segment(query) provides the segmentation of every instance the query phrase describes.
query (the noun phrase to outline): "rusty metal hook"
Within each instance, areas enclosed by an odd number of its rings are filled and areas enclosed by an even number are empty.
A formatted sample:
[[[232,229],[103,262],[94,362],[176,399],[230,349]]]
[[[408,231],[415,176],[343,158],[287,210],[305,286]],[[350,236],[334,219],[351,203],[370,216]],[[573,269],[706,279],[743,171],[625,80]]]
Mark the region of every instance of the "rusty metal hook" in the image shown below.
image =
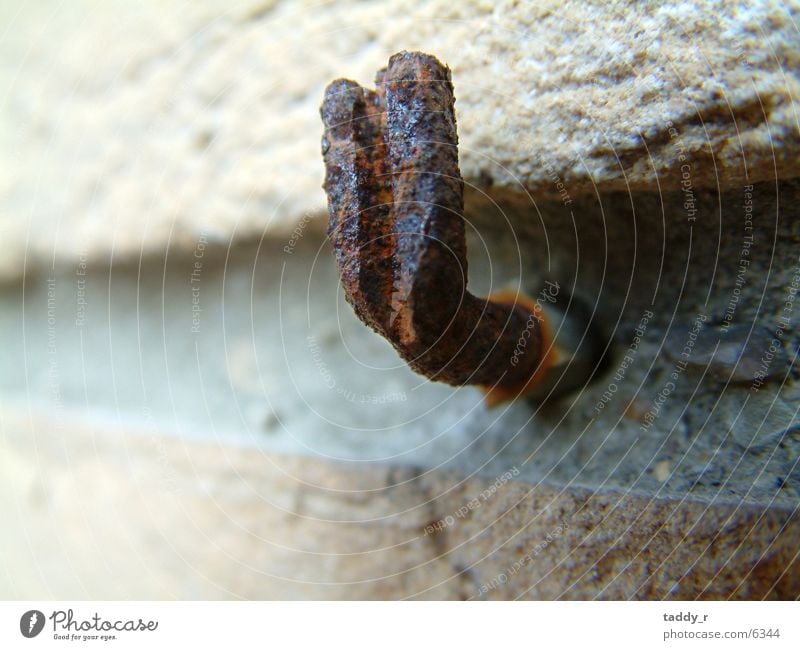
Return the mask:
[[[344,78],[331,83],[326,90],[321,112],[325,130],[322,142],[329,210],[328,236],[332,242],[345,296],[362,322],[386,338],[413,370],[431,379],[454,385],[475,384],[484,388],[489,406],[531,391],[559,358],[558,349],[553,345],[547,316],[534,300],[511,293],[478,298],[467,291],[467,256],[463,210],[463,181],[459,172],[453,86],[449,68],[429,54],[403,51],[391,57],[387,68],[378,72],[374,92]]]

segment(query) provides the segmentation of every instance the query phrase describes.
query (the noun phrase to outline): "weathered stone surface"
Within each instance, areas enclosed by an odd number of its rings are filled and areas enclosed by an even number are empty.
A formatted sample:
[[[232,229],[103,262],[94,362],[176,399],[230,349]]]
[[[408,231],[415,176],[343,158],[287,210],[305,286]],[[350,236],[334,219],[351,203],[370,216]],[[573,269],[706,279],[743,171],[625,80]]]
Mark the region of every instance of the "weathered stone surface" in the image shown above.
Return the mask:
[[[663,404],[658,400],[676,366],[663,344],[680,354],[701,311],[712,321],[725,320],[745,231],[739,190],[720,194],[697,191],[697,222],[672,221],[661,231],[661,211],[680,213],[680,193],[619,195],[575,201],[583,220],[578,242],[560,203],[541,205],[542,226],[527,221],[514,232],[520,249],[494,241],[489,258],[480,248],[471,272],[483,294],[513,274],[519,250],[525,251],[525,282],[544,272],[543,227],[555,252],[552,276],[596,308],[601,324],[619,324],[609,338],[614,354],[608,367],[587,388],[546,410],[518,401],[494,412],[484,407],[477,389],[421,383],[380,338],[367,332],[338,296],[335,267],[320,238],[306,236],[287,254],[280,240],[229,249],[195,242],[196,253],[84,268],[65,265],[29,276],[23,286],[0,286],[0,397],[18,413],[53,416],[45,421],[0,413],[2,556],[16,558],[7,583],[10,593],[102,596],[445,597],[536,597],[660,597],[691,566],[676,596],[785,596],[793,592],[797,579],[795,511],[800,487],[800,433],[792,416],[800,397],[796,368],[765,382],[755,397],[748,386],[687,370]],[[754,188],[755,240],[735,319],[774,331],[799,272],[797,211],[800,182]],[[424,535],[425,526],[457,513],[508,468],[518,468],[517,483],[435,535]],[[566,522],[566,531],[514,574],[511,568]],[[800,341],[793,312],[784,342],[791,358]],[[634,352],[630,348],[644,311],[652,312]],[[657,415],[643,435],[640,426],[657,405]],[[607,232],[607,250],[597,249],[598,232]],[[183,435],[185,442],[168,442],[167,433]],[[624,354],[634,355],[620,379]],[[192,313],[195,290],[201,313]]]
[[[574,309],[579,322],[590,312],[611,355],[589,384],[544,408],[521,399],[489,410],[476,387],[455,388],[421,379],[403,363],[389,344],[361,324],[342,296],[336,266],[323,239],[308,233],[286,252],[286,240],[267,239],[258,246],[216,247],[198,240],[191,254],[148,257],[114,265],[64,266],[28,278],[24,287],[0,287],[0,339],[7,345],[0,359],[0,396],[9,402],[34,405],[38,414],[74,409],[113,415],[130,428],[163,427],[195,439],[220,440],[277,453],[336,458],[359,464],[375,460],[494,476],[516,465],[523,481],[606,488],[679,498],[745,500],[764,505],[794,506],[800,497],[800,431],[796,419],[800,374],[796,362],[789,373],[770,349],[782,318],[789,318],[781,346],[790,360],[800,345],[797,311],[783,312],[800,280],[800,182],[786,180],[779,189],[766,182],[750,191],[755,209],[750,232],[741,207],[744,191],[695,191],[696,221],[663,221],[663,214],[681,214],[682,192],[620,194],[577,200],[572,208],[582,219],[577,233],[561,202],[537,202],[541,224],[510,202],[498,207],[518,224],[510,234],[497,225],[498,205],[469,216],[481,235],[471,240],[470,284],[480,296],[518,282],[532,296],[549,280],[560,282],[559,307]],[[739,380],[726,382],[737,366],[728,359],[707,372],[707,363],[728,316],[745,329],[769,334],[752,337],[747,347],[759,370],[770,353],[769,374],[757,393]],[[715,335],[697,337],[687,357],[682,356],[701,317]],[[747,268],[739,275],[740,251],[751,231],[754,239]],[[736,328],[725,335],[727,344],[742,344]]]
[[[800,523],[791,508],[762,508],[744,504],[651,498],[643,495],[549,487],[518,482],[509,470],[494,481],[445,472],[419,473],[407,468],[373,465],[350,468],[327,461],[260,453],[223,444],[197,444],[156,435],[115,432],[109,427],[29,418],[6,410],[0,413],[0,515],[4,523],[0,537],[0,553],[8,559],[0,576],[0,597],[25,599],[128,598],[527,598],[541,599],[794,598],[800,594],[796,554]]]
[[[719,186],[797,175],[799,146],[796,99],[800,90],[797,4],[698,2],[500,2],[401,2],[309,4],[247,0],[235,3],[108,3],[26,4],[22,12],[10,5],[2,9],[8,33],[3,43],[0,88],[5,99],[0,126],[0,238],[5,244],[0,276],[19,276],[26,251],[29,264],[86,253],[105,258],[174,246],[187,248],[202,230],[220,241],[287,232],[306,210],[318,215],[324,205],[318,109],[325,83],[346,75],[367,84],[392,53],[402,48],[427,50],[451,65],[456,91],[463,175],[481,187],[529,189],[558,198],[561,181],[568,196],[613,189],[674,187],[687,163],[695,185]]]
[[[313,4],[244,1],[237,3],[48,3],[0,7],[7,33],[0,50],[0,206],[0,280],[28,279],[0,284],[0,385],[5,411],[0,410],[0,553],[7,559],[0,585],[4,597],[591,598],[797,597],[798,587],[796,498],[798,493],[797,367],[769,378],[752,410],[738,417],[749,387],[723,384],[734,367],[724,357],[704,381],[704,364],[683,376],[666,404],[657,403],[675,363],[661,348],[673,328],[680,351],[698,315],[775,330],[798,277],[799,164],[797,3],[562,3],[401,2]],[[324,203],[318,108],[325,83],[343,75],[369,85],[376,69],[400,48],[430,50],[453,69],[470,227],[477,228],[470,282],[487,292],[501,284],[555,278],[593,309],[607,332],[613,358],[587,389],[549,412],[518,402],[500,414],[482,408],[475,390],[422,385],[337,305],[336,282],[321,238],[303,235],[319,226]],[[644,313],[654,311],[625,378],[614,379]],[[522,473],[470,509],[493,479],[518,465]],[[201,333],[193,333],[193,278],[199,262]],[[794,311],[783,345],[790,360],[800,343]],[[749,269],[739,273],[741,251],[753,232]],[[642,438],[638,429],[656,404],[660,415]],[[677,187],[688,170],[692,204]]]

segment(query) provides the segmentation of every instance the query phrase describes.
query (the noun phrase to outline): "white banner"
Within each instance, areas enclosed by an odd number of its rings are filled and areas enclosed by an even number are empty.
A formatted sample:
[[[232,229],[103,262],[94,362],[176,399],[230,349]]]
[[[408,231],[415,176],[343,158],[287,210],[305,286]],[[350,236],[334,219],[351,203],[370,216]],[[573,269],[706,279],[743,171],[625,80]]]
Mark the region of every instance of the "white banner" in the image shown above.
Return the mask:
[[[236,650],[273,647],[422,648],[444,641],[448,647],[498,648],[505,642],[519,648],[563,647],[606,648],[695,647],[800,648],[800,604],[793,602],[639,602],[467,602],[77,602],[0,602],[0,648],[147,648],[224,647]]]

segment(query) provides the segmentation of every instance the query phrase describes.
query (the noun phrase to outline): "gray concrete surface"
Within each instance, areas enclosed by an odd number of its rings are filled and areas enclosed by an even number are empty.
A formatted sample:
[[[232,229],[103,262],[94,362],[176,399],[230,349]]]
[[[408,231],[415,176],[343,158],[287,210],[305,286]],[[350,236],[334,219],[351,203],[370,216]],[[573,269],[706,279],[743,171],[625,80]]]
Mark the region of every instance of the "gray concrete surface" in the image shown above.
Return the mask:
[[[718,364],[716,376],[707,371],[719,339],[758,363],[767,352],[780,317],[800,268],[794,208],[788,207],[771,223],[777,202],[772,185],[761,185],[753,191],[758,217],[745,285],[735,309],[735,329],[723,329],[745,232],[740,211],[725,207],[723,220],[715,219],[716,199],[709,191],[698,195],[697,221],[686,223],[678,212],[681,195],[635,195],[635,211],[625,196],[610,196],[597,204],[578,202],[567,220],[561,204],[536,203],[525,213],[516,205],[503,214],[514,223],[515,246],[504,240],[485,205],[473,219],[472,272],[476,291],[515,285],[513,269],[519,266],[531,294],[545,278],[560,282],[560,303],[592,315],[608,356],[586,388],[543,406],[520,400],[487,410],[477,389],[432,384],[404,367],[387,343],[361,325],[342,298],[328,245],[313,227],[290,239],[265,241],[231,249],[206,244],[202,235],[192,255],[146,258],[113,266],[62,267],[29,276],[23,285],[3,290],[0,334],[9,344],[0,381],[4,400],[35,403],[38,412],[60,412],[146,430],[154,423],[163,434],[215,440],[357,464],[372,461],[494,476],[516,465],[527,482],[631,490],[653,495],[795,505],[800,495],[800,427],[796,378],[797,312],[788,313],[789,327],[761,385],[730,380],[741,359]],[[781,189],[781,204],[796,205],[797,185],[789,183]],[[740,201],[738,191],[722,197],[733,205]],[[687,341],[691,344],[684,369],[680,364]],[[537,208],[545,228],[537,227]]]

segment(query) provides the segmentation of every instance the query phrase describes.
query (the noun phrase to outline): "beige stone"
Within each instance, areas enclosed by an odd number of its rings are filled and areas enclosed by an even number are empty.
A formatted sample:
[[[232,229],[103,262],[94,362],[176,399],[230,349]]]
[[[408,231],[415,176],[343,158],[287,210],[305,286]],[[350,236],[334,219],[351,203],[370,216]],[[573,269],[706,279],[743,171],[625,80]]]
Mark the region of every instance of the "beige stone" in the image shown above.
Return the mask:
[[[191,248],[202,231],[219,242],[285,234],[304,213],[323,214],[318,108],[325,83],[344,75],[367,84],[392,53],[400,49],[426,49],[451,65],[456,88],[463,172],[468,182],[505,191],[525,189],[558,197],[557,177],[570,197],[584,192],[669,187],[679,182],[683,150],[694,185],[721,185],[797,175],[800,50],[796,36],[797,4],[696,2],[470,2],[295,3],[243,1],[234,3],[116,2],[27,3],[21,11],[10,5],[2,9],[8,36],[3,40],[0,90],[4,99],[0,124],[0,239],[5,243],[0,276],[19,276],[27,253],[27,266],[86,255],[105,260],[171,247]]]
[[[799,594],[796,548],[800,525],[791,508],[763,508],[748,504],[655,498],[641,494],[567,489],[517,482],[511,472],[495,480],[385,465],[361,465],[358,470],[320,459],[281,456],[222,444],[201,444],[82,423],[29,418],[7,409],[0,414],[0,518],[0,553],[11,561],[0,576],[0,597],[23,599],[130,598],[288,598],[585,599],[796,598]]]

